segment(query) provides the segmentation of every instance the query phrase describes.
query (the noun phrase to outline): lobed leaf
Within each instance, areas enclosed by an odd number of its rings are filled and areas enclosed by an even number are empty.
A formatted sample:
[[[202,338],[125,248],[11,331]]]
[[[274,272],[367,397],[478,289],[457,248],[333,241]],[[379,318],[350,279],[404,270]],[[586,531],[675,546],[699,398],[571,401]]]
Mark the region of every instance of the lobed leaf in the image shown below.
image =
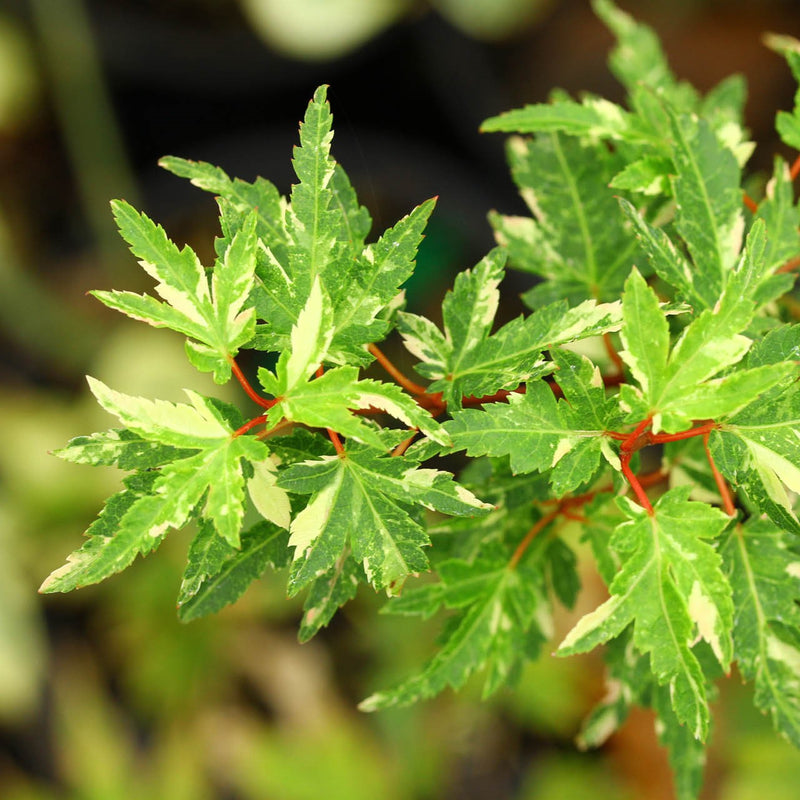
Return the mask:
[[[623,506],[629,521],[616,528],[611,545],[627,555],[610,588],[611,598],[581,619],[567,635],[557,651],[560,656],[583,652],[620,635],[633,621],[634,625],[633,641],[638,651],[650,655],[652,669],[659,683],[669,683],[672,705],[680,722],[686,724],[695,737],[705,741],[708,732],[709,718],[706,691],[707,680],[690,644],[695,634],[707,642],[723,669],[727,669],[733,654],[731,632],[733,625],[733,608],[730,585],[721,570],[719,555],[706,540],[719,536],[728,523],[728,518],[721,512],[705,504],[687,501],[688,489],[672,489],[659,499],[652,515],[629,502]]]

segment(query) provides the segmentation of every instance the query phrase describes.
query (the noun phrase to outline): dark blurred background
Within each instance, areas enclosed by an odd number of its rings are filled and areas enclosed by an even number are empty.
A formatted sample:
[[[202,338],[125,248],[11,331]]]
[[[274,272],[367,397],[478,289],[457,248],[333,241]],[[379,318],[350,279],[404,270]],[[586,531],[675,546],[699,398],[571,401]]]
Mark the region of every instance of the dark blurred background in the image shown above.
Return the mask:
[[[358,699],[408,674],[430,654],[436,628],[376,615],[381,598],[360,596],[314,642],[300,647],[295,638],[300,605],[285,598],[284,581],[267,577],[217,618],[180,626],[173,610],[188,538],[175,533],[158,552],[105,584],[65,596],[39,597],[35,588],[80,542],[81,533],[119,481],[117,473],[65,464],[47,454],[70,438],[111,424],[88,396],[83,377],[88,372],[125,392],[178,399],[182,387],[221,393],[185,364],[180,337],[126,320],[85,295],[87,288],[148,289],[146,279],[115,233],[107,201],[123,196],[164,224],[171,236],[209,258],[216,229],[213,199],[155,165],[166,153],[209,161],[244,179],[264,175],[286,193],[292,181],[290,158],[299,120],[316,85],[327,82],[335,120],[334,150],[373,216],[375,236],[432,194],[440,197],[408,294],[412,309],[433,314],[455,271],[472,266],[492,244],[486,211],[524,212],[505,168],[502,137],[478,134],[483,118],[527,102],[544,101],[553,86],[623,99],[604,63],[613,39],[580,0],[0,0],[0,724],[0,797],[10,800],[152,798],[294,800],[317,798],[478,799],[669,798],[671,791],[664,755],[655,747],[651,718],[643,712],[599,753],[578,754],[571,742],[583,716],[602,692],[602,663],[595,657],[558,662],[548,656],[527,670],[519,688],[482,705],[474,686],[417,708],[367,717],[354,710]],[[793,0],[643,0],[620,4],[659,31],[675,72],[705,91],[731,72],[743,72],[751,86],[746,118],[759,147],[751,167],[766,170],[780,148],[773,131],[774,111],[791,108],[795,88],[784,62],[760,44],[765,30],[800,35],[800,4]],[[771,735],[769,723],[752,711],[749,692],[735,676],[723,684],[704,797],[731,800],[797,798],[800,756]],[[587,594],[601,592],[587,567]],[[565,632],[580,609],[557,621]]]

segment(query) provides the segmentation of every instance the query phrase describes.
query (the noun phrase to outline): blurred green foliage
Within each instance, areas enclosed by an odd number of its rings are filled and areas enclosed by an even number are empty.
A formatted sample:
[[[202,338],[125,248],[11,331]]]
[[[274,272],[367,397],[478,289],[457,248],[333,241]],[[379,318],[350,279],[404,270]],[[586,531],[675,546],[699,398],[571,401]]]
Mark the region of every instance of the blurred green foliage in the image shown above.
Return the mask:
[[[109,583],[68,596],[39,598],[35,588],[73,545],[85,522],[120,481],[114,469],[87,472],[48,455],[78,431],[92,431],[107,423],[86,391],[33,383],[7,369],[0,388],[0,796],[5,800],[212,800],[220,797],[247,800],[509,798],[543,800],[655,798],[664,787],[642,788],[624,771],[616,744],[596,755],[579,754],[571,741],[599,691],[602,666],[597,659],[542,660],[526,668],[518,690],[483,704],[474,690],[417,707],[370,715],[357,714],[355,704],[375,688],[394,683],[427,658],[436,631],[398,617],[375,616],[376,598],[360,597],[320,639],[301,647],[294,638],[301,607],[286,601],[280,580],[267,577],[236,605],[214,618],[180,626],[172,609],[189,538],[174,536],[156,559],[146,559]],[[0,326],[26,359],[51,364],[63,380],[88,371],[124,392],[178,399],[183,386],[203,390],[176,337],[122,320],[92,319],[66,301],[63,281],[46,288],[26,261],[24,241],[15,241],[6,198],[0,198]],[[800,780],[798,752],[774,737],[768,721],[755,712],[748,691],[733,677],[724,687],[706,797],[721,800],[795,800]],[[249,18],[271,45],[311,57],[330,57],[360,44],[416,6],[403,0],[347,4],[356,10],[338,17],[343,23],[322,49],[308,30],[282,14],[273,25],[269,0],[240,0]],[[0,17],[0,131],[7,137],[41,112],[43,76],[31,42],[21,27],[4,15]],[[430,6],[471,35],[489,38],[506,35],[555,4],[541,0],[432,0]],[[319,3],[291,3],[296,16],[319,7]]]

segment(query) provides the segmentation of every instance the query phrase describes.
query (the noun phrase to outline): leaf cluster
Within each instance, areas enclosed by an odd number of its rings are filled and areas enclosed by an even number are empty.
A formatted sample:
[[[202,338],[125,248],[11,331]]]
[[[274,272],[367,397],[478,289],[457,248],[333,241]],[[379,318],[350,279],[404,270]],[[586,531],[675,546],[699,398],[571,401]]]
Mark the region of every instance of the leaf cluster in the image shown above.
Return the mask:
[[[483,130],[508,132],[508,163],[530,216],[488,215],[499,246],[459,275],[442,303],[441,325],[404,308],[403,284],[410,277],[434,201],[426,201],[369,243],[371,219],[331,151],[332,119],[324,85],[308,105],[293,160],[297,182],[285,198],[264,178],[248,184],[211,165],[168,156],[161,165],[218,197],[221,231],[210,268],[142,213],[121,201],[112,204],[121,234],[154,282],[156,296],[117,291],[93,292],[101,302],[129,316],[185,335],[187,358],[221,384],[236,378],[256,414],[189,391],[184,404],[125,395],[90,377],[91,391],[120,427],[74,439],[56,454],[79,464],[116,465],[129,474],[86,533],[86,542],[43,583],[42,591],[66,591],[102,580],[155,550],[173,528],[193,530],[177,611],[187,621],[231,604],[267,569],[286,569],[288,594],[305,593],[300,639],[312,638],[365,583],[391,596],[385,612],[444,619],[437,651],[417,675],[364,701],[366,711],[428,698],[483,671],[485,696],[511,682],[554,636],[553,604],[572,607],[579,591],[578,559],[592,557],[610,597],[579,620],[556,647],[562,657],[604,646],[610,692],[587,720],[581,743],[600,745],[638,704],[654,709],[676,773],[678,797],[698,797],[716,681],[736,664],[778,732],[800,746],[800,439],[800,334],[793,291],[800,247],[800,213],[791,182],[799,168],[777,157],[764,196],[753,200],[742,187],[752,149],[743,121],[744,81],[731,77],[704,96],[672,74],[654,33],[605,0],[592,5],[618,39],[609,65],[628,93],[624,106],[588,94],[576,100],[564,94],[486,120]],[[501,282],[508,267],[532,275],[526,313],[497,327]],[[408,349],[422,384],[397,371],[378,345],[392,335]],[[787,145],[800,150],[800,91],[794,111],[778,113],[777,130]],[[770,39],[800,82],[800,44],[785,37]],[[254,389],[236,360],[246,350],[261,362]],[[441,458],[457,453],[468,463],[457,476],[442,468]],[[377,359],[386,380],[362,375]]]

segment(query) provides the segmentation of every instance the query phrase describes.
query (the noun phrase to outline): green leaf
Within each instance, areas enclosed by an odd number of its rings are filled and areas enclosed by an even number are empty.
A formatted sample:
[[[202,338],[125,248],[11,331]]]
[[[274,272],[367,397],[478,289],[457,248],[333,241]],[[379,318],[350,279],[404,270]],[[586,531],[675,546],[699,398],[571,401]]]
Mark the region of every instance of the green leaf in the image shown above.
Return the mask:
[[[614,400],[607,395],[599,369],[586,358],[565,350],[554,349],[552,353],[553,361],[557,366],[556,381],[565,398],[557,406],[562,419],[573,431],[573,437],[561,440],[557,459],[550,478],[552,488],[558,497],[587,482],[596,472],[601,463],[601,456],[615,463],[614,457],[610,456],[606,438],[600,435],[590,436],[584,435],[589,431],[601,432],[615,429],[621,420],[621,415]]]
[[[600,301],[612,301],[618,299],[624,280],[633,264],[640,262],[638,243],[629,234],[609,182],[625,165],[622,155],[612,151],[603,143],[591,143],[555,133],[539,135],[534,141],[515,137],[509,141],[507,152],[513,176],[523,198],[533,214],[533,221],[493,214],[490,218],[499,243],[509,247],[512,266],[537,275],[544,279],[525,299],[534,307],[564,299],[574,304],[590,298]]]
[[[766,244],[763,258],[765,271],[769,276],[800,252],[800,208],[794,203],[794,191],[788,165],[783,159],[775,157],[773,176],[767,185],[765,198],[759,203],[757,217],[764,221],[766,229]],[[776,295],[782,294],[789,290],[793,282],[793,276],[784,275],[785,284],[777,288]]]
[[[196,341],[192,343],[193,352],[198,356],[193,363],[209,368],[218,384],[226,382],[231,374],[229,359],[252,338],[255,330],[254,308],[248,302],[253,283],[256,260],[256,221],[254,213],[250,215],[247,222],[235,236],[214,268],[210,287],[204,270],[194,252],[187,246],[180,250],[170,241],[161,227],[123,201],[113,201],[112,206],[120,231],[145,270],[157,281],[156,290],[165,302],[161,302],[149,296],[115,291],[97,291],[92,293],[105,304],[130,316],[158,327],[168,327],[185,334]]]
[[[373,243],[364,243],[371,224],[368,213],[359,204],[347,176],[331,155],[332,119],[326,98],[326,87],[320,87],[309,105],[301,129],[300,146],[295,148],[294,167],[300,182],[293,187],[290,198],[276,216],[282,225],[278,248],[267,246],[256,270],[257,286],[254,297],[259,319],[254,344],[259,349],[285,351],[294,348],[289,338],[303,309],[307,307],[312,288],[319,280],[326,310],[331,312],[332,337],[326,348],[326,362],[366,366],[374,359],[363,345],[383,339],[390,328],[386,312],[399,303],[401,286],[413,272],[416,254],[435,203],[433,199],[421,204]]]
[[[39,591],[45,593],[64,592],[100,581],[106,577],[127,567],[139,553],[145,554],[156,548],[161,539],[152,537],[122,538],[118,536],[119,526],[130,510],[152,487],[155,473],[145,474],[144,485],[137,485],[128,478],[127,488],[111,496],[95,521],[86,531],[87,540],[81,548],[69,555],[65,564],[51,573],[42,584]]]
[[[733,153],[719,142],[707,122],[693,117],[676,115],[668,109],[672,142],[671,155],[677,173],[673,180],[673,191],[678,208],[676,228],[686,244],[694,262],[693,283],[696,294],[703,299],[706,307],[713,308],[725,284],[727,273],[735,264],[741,247],[744,226],[740,171]]]
[[[286,240],[285,232],[279,222],[282,217],[280,196],[274,185],[260,177],[252,184],[236,178],[232,179],[220,168],[202,161],[198,162],[167,155],[159,160],[159,165],[177,175],[189,179],[193,185],[219,196],[228,201],[240,214],[247,215],[254,211],[256,216],[256,231],[259,238],[273,253],[278,252],[285,248]]]
[[[229,437],[232,431],[220,417],[213,405],[206,399],[190,390],[185,391],[192,405],[172,403],[168,401],[154,400],[127,395],[111,389],[97,379],[87,377],[91,391],[104,409],[117,417],[132,431],[147,440],[178,447],[202,448],[212,446]]]
[[[795,150],[800,149],[800,88],[797,89],[794,100],[794,107],[791,113],[783,111],[778,112],[776,119],[776,129],[785,144]],[[785,57],[796,81],[800,84],[800,51],[797,40],[791,37],[769,34],[766,38],[767,45]]]
[[[603,98],[585,96],[580,104],[568,99],[558,99],[546,104],[535,104],[503,113],[485,120],[481,126],[481,132],[500,132],[537,133],[557,132],[580,137],[646,143],[649,139],[629,113],[619,106]]]
[[[381,236],[377,242],[365,246],[352,263],[350,270],[342,270],[334,283],[337,293],[332,288],[328,289],[334,308],[334,321],[336,332],[331,347],[331,356],[338,363],[364,363],[366,357],[363,345],[382,339],[389,330],[389,323],[379,315],[396,300],[403,284],[413,273],[417,251],[421,243],[426,225],[435,205],[435,199],[431,199],[417,207]]]
[[[401,504],[415,503],[448,514],[475,515],[484,513],[490,508],[466,490],[453,483],[450,475],[432,470],[418,470],[415,463],[401,457],[388,457],[366,449],[350,448],[345,457],[330,457],[294,465],[281,472],[279,486],[293,493],[313,495],[308,504],[292,521],[290,544],[295,550],[289,589],[294,593],[332,569],[347,545],[375,588],[396,592],[406,575],[427,569],[427,559],[422,549],[430,544],[427,535]]]
[[[755,703],[761,710],[770,715],[776,730],[796,746],[800,747],[800,628],[800,557],[793,550],[795,537],[766,520],[750,520],[746,525],[737,525],[722,538],[720,552],[733,592],[736,614],[734,632],[734,648],[739,670],[745,678],[755,682]]]
[[[278,382],[275,394],[288,395],[297,387],[307,382],[321,364],[327,353],[334,331],[330,305],[325,296],[319,280],[315,279],[305,306],[298,316],[297,321],[291,332],[290,349],[284,351],[279,359],[276,371]]]
[[[645,156],[628,164],[615,177],[610,184],[610,188],[649,195],[659,196],[670,195],[669,175],[674,169],[671,160],[662,156]]]
[[[269,423],[274,427],[282,418],[314,427],[330,428],[343,435],[383,450],[384,443],[376,429],[350,410],[375,408],[383,411],[412,428],[417,428],[439,444],[449,445],[449,438],[431,416],[397,386],[369,379],[358,380],[358,370],[354,367],[340,367],[328,371],[314,380],[297,386],[288,394],[283,394],[274,376],[263,368],[259,370],[259,378],[266,391],[282,395],[279,400],[269,411]]]
[[[800,440],[797,435],[800,424],[800,391],[793,382],[782,392],[770,394],[753,402],[719,427],[712,435],[710,442],[713,455],[722,473],[736,486],[743,488],[751,500],[779,526],[800,533],[800,525],[794,509],[794,494],[800,492]],[[794,375],[798,374],[796,365],[790,365]]]
[[[713,309],[707,309],[686,328],[668,356],[669,334],[667,323],[654,292],[634,270],[627,282],[623,302],[624,325],[620,334],[626,349],[621,354],[641,388],[628,385],[621,388],[620,396],[623,407],[629,411],[632,419],[653,418],[653,430],[675,432],[690,427],[692,419],[721,419],[737,412],[774,386],[784,383],[796,370],[791,363],[777,363],[729,373],[715,381],[710,378],[741,360],[751,345],[751,340],[738,333],[748,325],[755,309],[755,303],[751,298],[763,280],[763,260],[758,257],[763,251],[763,225],[759,223],[751,231],[746,252],[737,269],[730,274],[725,290]]]
[[[479,560],[472,564],[455,561],[441,564],[439,570],[443,585],[441,597],[449,607],[465,609],[448,627],[440,649],[421,673],[392,690],[377,692],[362,702],[359,707],[363,711],[373,711],[392,706],[404,706],[434,696],[447,687],[460,688],[475,671],[484,668],[487,672],[483,692],[484,697],[491,695],[513,675],[524,655],[523,642],[532,647],[544,641],[549,631],[540,627],[549,628],[549,610],[545,596],[541,572],[532,566],[523,564],[514,569]]]
[[[170,528],[179,528],[185,524],[196,507],[206,498],[202,511],[205,518],[212,520],[219,534],[234,547],[238,546],[240,529],[244,514],[244,479],[240,459],[261,461],[266,455],[266,446],[251,437],[238,437],[227,440],[187,458],[172,462],[163,468],[155,484],[153,494],[141,498],[129,511],[121,522],[117,535],[121,540],[142,541],[147,537],[160,540]]]
[[[359,585],[367,580],[362,567],[352,556],[346,548],[329,570],[311,583],[303,608],[303,616],[298,634],[299,642],[307,642],[323,627],[329,623],[339,608],[356,596]]]
[[[622,306],[623,314],[623,324],[620,334],[624,348],[620,355],[628,366],[646,398],[658,398],[661,394],[669,349],[669,330],[666,318],[655,294],[635,267],[625,283]]]
[[[265,519],[282,528],[288,529],[290,522],[291,511],[290,502],[286,492],[277,486],[277,464],[282,463],[279,457],[272,456],[262,461],[255,461],[250,464],[253,474],[247,481],[247,490],[254,507]]]
[[[506,389],[514,389],[521,383],[551,372],[552,366],[543,359],[543,351],[556,345],[569,343],[618,328],[621,317],[619,303],[600,304],[590,300],[570,309],[562,302],[551,305],[525,317],[518,317],[490,335],[498,298],[497,287],[501,279],[504,256],[501,250],[495,249],[472,270],[465,271],[458,276],[453,290],[447,294],[443,306],[444,333],[425,317],[403,312],[398,314],[398,327],[406,348],[421,361],[415,368],[419,374],[434,381],[426,388],[429,393],[441,392],[447,404],[459,409],[463,398],[471,395],[480,397]]]
[[[558,650],[559,656],[584,652],[619,635],[633,622],[635,645],[638,652],[650,654],[652,670],[661,684],[669,682],[674,712],[697,739],[705,740],[709,723],[705,675],[690,645],[695,635],[707,642],[723,669],[728,669],[733,653],[731,634],[733,615],[730,586],[722,572],[718,553],[706,540],[718,537],[729,521],[723,513],[707,505],[686,500],[689,491],[688,487],[669,491],[659,499],[652,515],[629,501],[623,504],[629,520],[616,529],[611,545],[626,556],[622,567],[610,587],[610,599],[582,618],[567,635]]]
[[[648,259],[650,265],[658,276],[676,289],[680,298],[699,308],[703,308],[706,304],[702,297],[696,294],[691,265],[676,245],[663,230],[647,223],[632,204],[620,197],[619,202],[623,211],[632,224],[637,237]]]
[[[338,233],[346,221],[333,205],[334,193],[330,185],[335,169],[335,163],[329,151],[333,136],[332,117],[327,99],[327,86],[319,86],[315,92],[300,126],[300,145],[294,148],[293,166],[299,182],[292,187],[288,229],[295,245],[290,248],[293,279],[301,296],[307,296],[315,279],[326,271],[336,258]]]
[[[673,709],[668,686],[653,687],[653,706],[658,716],[657,730],[659,743],[668,749],[669,762],[674,774],[675,793],[677,800],[697,800],[701,791],[706,760],[706,749],[704,743],[693,735],[688,726],[682,724]]]
[[[153,485],[147,493],[125,493],[115,502],[117,510],[124,501],[124,514],[114,513],[115,529],[104,528],[103,535],[92,534],[89,542],[69,559],[67,565],[54,573],[56,578],[45,585],[63,591],[98,581],[128,566],[139,553],[147,553],[160,543],[169,529],[182,527],[198,508],[206,519],[212,520],[218,534],[232,546],[237,547],[244,513],[244,477],[241,461],[263,462],[269,454],[266,445],[252,437],[235,436],[215,403],[192,392],[187,392],[192,405],[149,400],[116,392],[101,382],[90,378],[90,386],[101,405],[145,440],[163,445],[186,448],[190,454],[168,462],[156,473]],[[145,451],[143,460],[134,466],[148,469],[153,466],[150,452]]]
[[[639,23],[609,0],[593,0],[592,5],[595,12],[616,36],[618,43],[609,60],[610,69],[634,98],[641,97],[637,90],[642,87],[651,95],[655,89],[675,107],[682,110],[692,110],[697,102],[697,93],[689,84],[677,82],[668,64],[658,37],[649,26]],[[641,114],[642,108],[634,101],[634,108]]]
[[[107,466],[118,465],[122,470],[145,469],[157,467],[169,461],[189,455],[191,451],[148,440],[126,429],[113,429],[108,431],[72,438],[64,448],[53,451],[54,455],[71,462],[96,466]]]
[[[181,586],[178,602],[178,616],[183,623],[218,611],[225,606],[235,602],[253,582],[261,577],[267,567],[280,568],[288,563],[289,552],[287,548],[288,533],[265,521],[257,524],[241,535],[241,543],[238,549],[221,540],[211,525],[202,525],[190,548],[188,565]]]
[[[455,450],[465,449],[469,456],[509,456],[512,473],[553,470],[551,482],[557,495],[568,492],[591,479],[600,463],[606,426],[601,423],[613,413],[613,407],[599,397],[603,390],[596,384],[588,389],[577,384],[582,380],[592,381],[597,374],[588,362],[559,352],[556,363],[565,370],[565,400],[558,403],[550,386],[540,381],[529,383],[525,394],[510,394],[507,402],[486,405],[483,410],[465,409],[454,414],[452,419],[443,426],[451,436]],[[569,382],[567,370],[580,369],[581,378]]]

